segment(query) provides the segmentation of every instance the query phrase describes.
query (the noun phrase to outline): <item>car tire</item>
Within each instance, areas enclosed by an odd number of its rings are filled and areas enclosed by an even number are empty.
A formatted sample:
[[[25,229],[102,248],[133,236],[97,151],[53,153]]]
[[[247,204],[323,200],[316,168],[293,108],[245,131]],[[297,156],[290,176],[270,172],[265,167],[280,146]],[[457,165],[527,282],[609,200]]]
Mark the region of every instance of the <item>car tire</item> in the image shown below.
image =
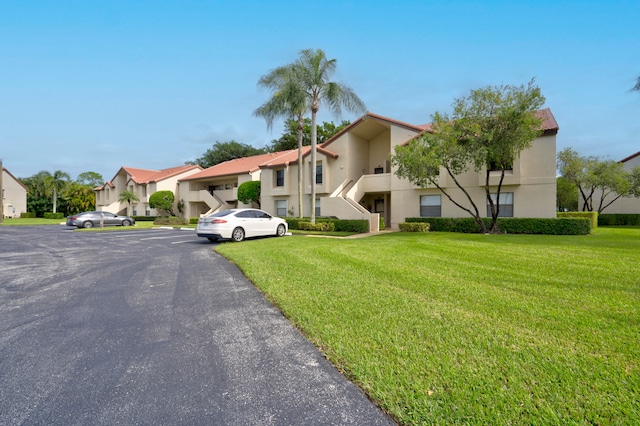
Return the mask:
[[[232,235],[232,241],[236,242],[240,242],[244,240],[245,236],[245,232],[243,228],[239,227],[238,227],[233,230]]]
[[[285,235],[286,231],[285,225],[281,224],[277,227],[276,235],[277,237],[281,237]]]
[[[83,228],[93,228],[94,226],[93,222],[89,221],[85,221],[82,225]]]
[[[128,220],[123,220],[122,225],[123,226],[130,226],[131,224],[132,223]]]

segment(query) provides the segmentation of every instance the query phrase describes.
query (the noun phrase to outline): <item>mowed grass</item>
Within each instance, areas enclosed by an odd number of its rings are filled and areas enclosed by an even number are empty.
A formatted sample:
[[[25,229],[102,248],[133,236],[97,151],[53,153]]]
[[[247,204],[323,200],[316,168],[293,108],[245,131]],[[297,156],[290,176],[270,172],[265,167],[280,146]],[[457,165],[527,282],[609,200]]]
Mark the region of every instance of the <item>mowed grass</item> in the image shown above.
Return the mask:
[[[217,251],[235,262],[263,293],[350,379],[359,385],[378,405],[402,424],[640,424],[640,229],[601,228],[588,236],[475,235],[444,233],[396,233],[360,239],[329,239],[298,236],[221,244]]]

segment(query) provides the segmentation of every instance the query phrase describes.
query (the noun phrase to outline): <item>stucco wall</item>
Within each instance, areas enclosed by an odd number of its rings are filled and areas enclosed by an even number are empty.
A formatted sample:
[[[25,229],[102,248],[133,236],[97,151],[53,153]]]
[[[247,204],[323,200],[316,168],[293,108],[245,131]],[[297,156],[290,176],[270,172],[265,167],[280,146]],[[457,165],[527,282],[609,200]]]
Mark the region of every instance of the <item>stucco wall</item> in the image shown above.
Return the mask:
[[[24,186],[23,186],[9,173],[5,170],[2,170],[2,193],[3,213],[4,217],[20,217],[20,214],[27,211],[27,192]]]

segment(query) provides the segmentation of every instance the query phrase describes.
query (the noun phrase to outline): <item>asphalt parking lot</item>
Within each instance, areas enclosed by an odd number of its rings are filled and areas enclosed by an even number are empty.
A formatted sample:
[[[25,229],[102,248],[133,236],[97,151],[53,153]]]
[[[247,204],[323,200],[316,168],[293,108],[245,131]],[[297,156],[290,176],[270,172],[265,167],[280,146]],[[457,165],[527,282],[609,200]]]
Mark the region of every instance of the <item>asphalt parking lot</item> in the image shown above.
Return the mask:
[[[0,424],[5,425],[145,425],[149,424],[230,425],[389,425],[394,423],[345,378],[243,277],[239,269],[214,252],[214,245],[191,231],[165,230],[127,230],[115,232],[75,232],[67,226],[41,226],[37,227],[0,227]]]

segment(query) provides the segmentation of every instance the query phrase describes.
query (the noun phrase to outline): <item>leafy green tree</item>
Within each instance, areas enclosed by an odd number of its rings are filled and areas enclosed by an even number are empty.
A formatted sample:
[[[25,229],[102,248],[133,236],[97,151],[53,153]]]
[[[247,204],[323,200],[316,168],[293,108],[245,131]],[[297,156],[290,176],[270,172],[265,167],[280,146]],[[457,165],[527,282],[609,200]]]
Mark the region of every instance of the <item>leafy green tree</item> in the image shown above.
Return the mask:
[[[104,180],[101,174],[96,172],[90,171],[88,172],[84,172],[79,174],[76,180],[76,182],[82,185],[87,185],[93,188],[95,188],[104,184]]]
[[[162,212],[166,212],[169,216],[173,216],[173,204],[175,200],[175,197],[172,191],[166,190],[158,191],[152,194],[149,198],[149,206]]]
[[[194,161],[187,162],[187,164],[197,164],[204,168],[208,168],[215,165],[229,160],[262,154],[266,152],[264,149],[254,147],[250,145],[237,142],[232,140],[227,142],[221,142],[217,141],[212,148],[207,150],[202,156]]]
[[[432,117],[432,131],[423,133],[403,146],[397,146],[391,160],[397,167],[396,174],[421,187],[432,185],[439,189],[442,194],[454,204],[471,215],[484,232],[499,233],[497,222],[501,189],[506,170],[511,170],[514,161],[541,132],[542,119],[535,113],[545,101],[538,88],[532,79],[528,85],[516,86],[506,85],[489,87],[473,90],[469,96],[456,99],[453,104],[453,114],[450,116],[436,112]],[[477,205],[457,177],[470,170],[477,172],[485,170],[485,191],[487,203],[490,207],[492,219],[491,228],[487,230]],[[464,195],[465,200],[454,200],[447,190],[439,185],[439,177],[441,170],[445,171]],[[494,200],[490,183],[491,171],[501,171]]]
[[[564,179],[577,187],[582,200],[582,211],[596,211],[601,213],[614,202],[621,197],[630,196],[636,197],[640,196],[640,166],[630,171],[625,170],[623,164],[609,159],[604,159],[592,156],[582,156],[571,148],[566,148],[557,154],[557,168]]]
[[[66,214],[70,214],[79,213],[85,211],[91,211],[95,210],[95,193],[93,190],[94,186],[86,184],[82,184],[76,181],[69,184],[65,190],[63,197],[65,205]]]
[[[556,179],[557,183],[556,197],[557,199],[557,211],[577,211],[579,207],[578,198],[579,200],[578,189],[575,184],[574,184],[561,176]]]
[[[123,190],[119,195],[119,202],[126,202],[128,205],[127,209],[127,213],[128,213],[131,207],[131,203],[134,202],[138,202],[139,198],[137,194],[133,192],[128,190]]]
[[[295,76],[293,86],[302,91],[307,98],[307,105],[311,112],[311,124],[312,128],[311,145],[311,223],[315,223],[316,174],[317,128],[317,114],[323,104],[327,105],[331,112],[339,116],[343,107],[350,112],[364,112],[366,108],[364,103],[351,88],[341,83],[330,81],[335,71],[337,62],[335,59],[328,59],[322,49],[305,49],[300,52],[300,56],[292,66]]]
[[[245,204],[250,204],[254,201],[260,208],[261,185],[261,181],[248,181],[243,183],[238,186],[237,194],[238,200]]]

